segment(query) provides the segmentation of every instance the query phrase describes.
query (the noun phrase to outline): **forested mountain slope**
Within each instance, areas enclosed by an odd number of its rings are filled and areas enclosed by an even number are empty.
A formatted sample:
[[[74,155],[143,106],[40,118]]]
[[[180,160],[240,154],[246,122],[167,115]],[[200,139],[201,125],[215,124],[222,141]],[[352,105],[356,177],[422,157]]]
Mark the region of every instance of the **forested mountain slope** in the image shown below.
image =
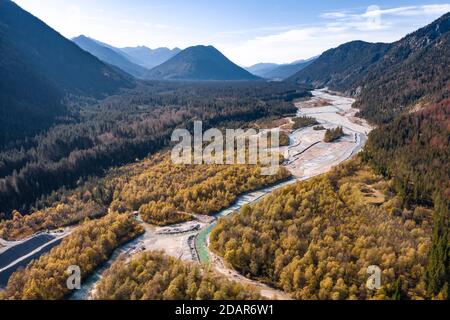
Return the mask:
[[[450,170],[449,164],[450,154],[450,54],[450,12],[433,23],[415,32],[396,43],[363,84],[364,88],[356,104],[361,110],[361,114],[372,121],[385,124],[371,133],[365,154],[366,158],[378,172],[393,180],[394,188],[405,206],[410,208],[419,205],[423,205],[434,208],[432,242],[429,254],[426,277],[428,293],[432,296],[447,299],[450,295]]]
[[[390,44],[378,43],[371,43],[360,41],[354,41],[342,45],[334,49],[330,49],[324,53],[311,64],[286,80],[298,83],[304,83],[313,85],[317,87],[328,87],[335,90],[346,91],[357,86],[368,70],[382,58],[391,46]]]
[[[422,206],[433,209],[433,223],[432,242],[429,253],[425,278],[427,289],[427,294],[431,297],[448,298],[450,278],[450,221],[450,191],[449,187],[450,175],[449,161],[450,157],[450,119],[450,12],[428,25],[390,45],[388,50],[360,76],[351,76],[353,68],[342,71],[350,77],[342,82],[334,80],[326,84],[335,89],[358,95],[355,106],[361,110],[360,115],[379,125],[370,135],[364,156],[374,169],[392,181],[392,185],[403,206],[409,210]],[[326,83],[320,81],[325,75],[311,73],[311,78],[302,78],[306,70],[313,70],[314,64],[298,74],[295,80],[314,83],[320,86]],[[340,75],[334,69],[324,77],[335,78]]]
[[[361,115],[377,123],[384,123],[393,119],[397,114],[410,107],[420,107],[439,102],[450,97],[450,12],[433,23],[409,35],[393,45],[383,58],[370,71],[361,83],[362,87],[361,93],[355,106],[361,109]]]
[[[106,65],[90,54],[81,49],[71,41],[65,38],[38,19],[8,0],[1,0],[0,20],[3,34],[2,41],[15,49],[19,57],[31,64],[36,72],[53,84],[59,90],[73,94],[91,95],[96,96],[113,93],[118,89],[131,83],[129,78]],[[14,59],[14,57],[3,57],[3,59]]]
[[[434,208],[433,223],[432,244],[429,252],[426,279],[428,294],[447,300],[450,296],[450,165],[450,100],[446,99],[439,103],[412,114],[405,115],[371,133],[364,155],[365,159],[379,172],[393,181],[393,188],[399,196],[403,204],[409,208],[421,205]]]
[[[382,130],[374,130],[371,134],[366,149],[365,154],[378,171],[389,177],[393,177],[396,182],[395,185],[399,194],[404,198],[405,202],[412,203],[431,204],[434,192],[439,191],[450,196],[449,182],[450,178],[450,98],[418,112],[406,115],[397,119],[391,123],[382,127]]]
[[[413,107],[418,107],[442,101],[450,96],[450,57],[448,53],[450,49],[450,12],[428,25],[392,44],[374,44],[357,41],[348,43],[326,52],[312,64],[289,79],[297,83],[308,83],[320,87],[328,86],[332,89],[354,94],[358,97],[355,106],[361,110],[361,115],[371,121],[379,124],[389,122],[406,109]]]
[[[91,96],[100,96],[113,93],[123,87],[130,87],[134,84],[128,76],[106,65],[93,56],[83,50],[11,1],[7,0],[0,0],[0,75],[0,145],[4,145],[12,139],[37,132],[55,122],[55,117],[66,115],[66,109],[63,105],[63,99],[67,94]]]

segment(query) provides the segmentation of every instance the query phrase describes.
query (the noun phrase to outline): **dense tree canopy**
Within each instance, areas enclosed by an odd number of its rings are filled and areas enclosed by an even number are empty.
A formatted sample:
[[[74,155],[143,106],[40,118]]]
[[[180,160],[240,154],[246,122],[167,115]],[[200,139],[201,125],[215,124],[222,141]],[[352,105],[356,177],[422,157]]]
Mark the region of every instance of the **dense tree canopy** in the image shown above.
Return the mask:
[[[120,260],[111,266],[99,283],[96,288],[95,299],[110,300],[256,300],[261,298],[256,289],[229,281],[208,269],[202,270],[199,265],[181,261],[158,252],[146,252],[133,257],[130,261]]]
[[[293,118],[293,129],[295,130],[310,126],[317,125],[319,124],[317,120],[316,119],[311,117],[304,116],[302,117],[297,117]]]
[[[134,176],[120,189],[115,192],[114,199],[111,205],[112,210],[121,212],[139,210],[144,221],[154,224],[163,225],[184,221],[192,217],[188,214],[203,214],[207,215],[215,213],[230,206],[240,194],[267,186],[280,180],[287,179],[290,175],[286,169],[280,168],[276,175],[262,175],[260,166],[244,165],[174,165],[168,154],[153,157],[153,163],[146,168],[143,172]]]
[[[412,207],[419,205],[435,207],[434,219],[433,242],[429,256],[427,278],[430,294],[449,298],[450,266],[450,226],[449,222],[450,210],[450,119],[450,100],[446,99],[440,103],[424,109],[418,112],[402,116],[393,122],[373,131],[365,150],[364,157],[378,172],[393,180],[393,187],[405,206]]]
[[[135,161],[168,145],[173,130],[178,127],[191,129],[194,120],[201,120],[205,129],[217,126],[237,127],[250,121],[270,116],[279,116],[296,110],[290,101],[296,97],[309,95],[305,89],[283,84],[259,82],[215,83],[168,83],[150,82],[116,96],[112,96],[100,102],[71,98],[72,115],[66,124],[56,126],[36,137],[10,143],[0,154],[0,210],[9,218],[13,209],[24,211],[39,205],[38,199],[63,186],[73,188],[79,180],[94,175],[102,175],[106,169]]]
[[[270,283],[282,289],[298,299],[346,299],[393,298],[392,293],[394,287],[400,280],[402,296],[414,299],[427,297],[425,273],[431,231],[431,211],[420,207],[413,211],[402,208],[401,203],[391,190],[390,184],[359,163],[353,162],[340,167],[330,174],[291,186],[276,192],[255,205],[243,207],[240,212],[229,218],[222,219],[211,235],[211,247],[236,269],[245,275]],[[374,292],[366,288],[368,265],[378,265],[382,270],[382,290]]]
[[[240,194],[261,188],[290,177],[287,170],[281,167],[276,175],[266,176],[261,175],[261,167],[252,165],[174,165],[170,158],[170,152],[161,152],[135,163],[110,170],[103,178],[92,178],[72,190],[62,189],[48,197],[43,202],[44,208],[27,215],[14,210],[12,219],[0,221],[0,237],[10,240],[25,238],[36,232],[44,230],[51,230],[79,223],[86,218],[97,218],[105,215],[108,210],[122,213],[135,211],[139,211],[143,220],[149,223],[162,226],[187,221],[193,219],[193,214],[202,214],[209,215],[217,212],[229,206]]]
[[[324,138],[324,142],[329,143],[333,142],[339,139],[345,135],[345,134],[342,127],[336,127],[338,128],[328,129],[326,130]]]

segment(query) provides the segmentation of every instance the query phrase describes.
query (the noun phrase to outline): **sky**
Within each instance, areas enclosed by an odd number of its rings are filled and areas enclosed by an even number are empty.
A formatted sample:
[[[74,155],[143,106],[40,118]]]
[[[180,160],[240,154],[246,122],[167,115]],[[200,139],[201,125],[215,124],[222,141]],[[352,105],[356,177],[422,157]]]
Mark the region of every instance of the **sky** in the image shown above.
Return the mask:
[[[382,0],[378,1],[322,0],[129,0],[72,0],[68,1],[54,0],[13,0],[20,6],[45,22],[66,37],[71,38],[82,34],[117,47],[145,45],[151,48],[164,47],[183,49],[193,45],[213,45],[233,61],[243,67],[262,62],[286,63],[319,55],[326,50],[352,40],[361,40],[373,42],[393,42],[429,23],[450,10],[450,1],[430,0]]]

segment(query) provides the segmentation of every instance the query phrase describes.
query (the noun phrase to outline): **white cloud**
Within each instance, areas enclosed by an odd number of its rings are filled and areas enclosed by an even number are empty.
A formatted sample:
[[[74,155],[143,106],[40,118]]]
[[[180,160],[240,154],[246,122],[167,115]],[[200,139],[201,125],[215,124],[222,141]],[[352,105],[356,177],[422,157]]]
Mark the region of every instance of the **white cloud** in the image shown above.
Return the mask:
[[[352,20],[356,20],[370,17],[381,16],[409,16],[438,15],[442,15],[450,11],[450,4],[434,4],[430,5],[407,6],[384,9],[382,9],[376,5],[368,7],[367,11],[363,13],[357,13],[346,10],[347,11],[341,11],[325,12],[320,15],[320,17],[325,18],[335,19]]]
[[[375,30],[365,34],[357,29],[352,29],[340,26],[326,26],[314,27],[290,30],[282,33],[261,37],[246,41],[235,46],[219,48],[234,61],[241,65],[247,66],[259,62],[269,62],[284,63],[291,62],[298,59],[306,59],[318,55],[331,48],[336,47],[343,43],[359,39],[369,41],[396,41],[402,34],[393,33],[387,30]]]
[[[163,24],[157,24],[154,26],[158,29],[169,29],[170,27],[170,26]]]
[[[450,10],[450,4],[440,4],[438,5],[410,6],[382,9],[377,6],[369,6],[366,11],[360,12],[345,11],[325,12],[320,15],[322,19],[318,24],[311,26],[299,27],[276,33],[256,36],[252,39],[243,41],[237,44],[220,47],[232,60],[241,65],[247,66],[259,62],[268,62],[285,63],[300,59],[305,59],[322,53],[328,49],[338,46],[343,43],[355,40],[362,40],[372,42],[393,42],[422,26],[427,24]]]
[[[348,16],[348,13],[345,11],[340,11],[338,12],[326,12],[321,14],[320,17],[325,18],[344,18]]]

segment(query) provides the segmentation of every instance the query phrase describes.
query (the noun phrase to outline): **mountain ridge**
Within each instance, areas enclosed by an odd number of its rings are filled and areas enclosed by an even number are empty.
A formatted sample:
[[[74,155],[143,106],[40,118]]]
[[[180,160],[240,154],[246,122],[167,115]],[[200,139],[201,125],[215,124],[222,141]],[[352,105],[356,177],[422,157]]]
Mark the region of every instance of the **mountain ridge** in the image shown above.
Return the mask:
[[[103,63],[97,58],[86,52],[51,28],[45,23],[21,8],[13,2],[8,0],[0,0],[0,71],[1,75],[0,80],[0,146],[12,140],[28,135],[37,133],[55,123],[57,117],[67,116],[67,109],[63,102],[64,97],[68,95],[77,95],[99,97],[115,93],[122,88],[134,86],[134,81],[124,73]]]
[[[363,80],[355,106],[361,110],[360,115],[375,122],[384,123],[390,122],[396,115],[412,108],[419,109],[442,101],[450,97],[450,48],[450,11],[428,25],[413,32],[398,41],[393,43],[391,48],[383,58],[373,67]],[[383,91],[383,95],[378,94]]]
[[[291,63],[284,64],[266,63],[259,63],[252,66],[246,68],[246,70],[258,76],[266,79],[277,80],[283,80],[288,78],[306,67],[314,62],[318,57],[312,57],[314,58],[298,60]]]
[[[156,80],[259,80],[260,78],[252,74],[246,70],[238,66],[232,62],[213,46],[207,46],[199,45],[187,48],[179,53],[169,60],[151,70],[146,74],[146,78]]]
[[[291,77],[286,81],[293,81],[300,84],[308,84],[318,87],[328,87],[333,90],[342,91],[357,98],[355,106],[360,109],[360,115],[377,124],[389,122],[399,114],[411,108],[421,108],[429,104],[438,103],[450,96],[450,58],[448,54],[450,50],[450,13],[447,13],[428,25],[409,34],[394,43],[386,44],[369,43],[361,41],[353,41],[327,51],[312,64]]]
[[[102,61],[109,64],[117,67],[131,75],[137,78],[141,78],[147,71],[147,69],[130,61],[130,60],[121,53],[114,49],[110,46],[102,43],[96,40],[83,35],[77,36],[79,37],[72,38],[72,41],[78,45],[82,49],[90,53],[98,58]]]
[[[373,64],[378,62],[390,48],[392,44],[382,43],[372,43],[356,40],[341,45],[335,48],[326,51],[311,64],[286,80],[300,83],[309,84],[318,87],[329,87],[334,90],[342,91],[346,91],[352,87],[361,77],[361,75],[365,74]]]
[[[178,48],[171,49],[163,47],[152,49],[145,46],[139,46],[135,47],[116,48],[126,55],[134,63],[140,65],[150,70],[151,69],[167,61],[182,50]]]

